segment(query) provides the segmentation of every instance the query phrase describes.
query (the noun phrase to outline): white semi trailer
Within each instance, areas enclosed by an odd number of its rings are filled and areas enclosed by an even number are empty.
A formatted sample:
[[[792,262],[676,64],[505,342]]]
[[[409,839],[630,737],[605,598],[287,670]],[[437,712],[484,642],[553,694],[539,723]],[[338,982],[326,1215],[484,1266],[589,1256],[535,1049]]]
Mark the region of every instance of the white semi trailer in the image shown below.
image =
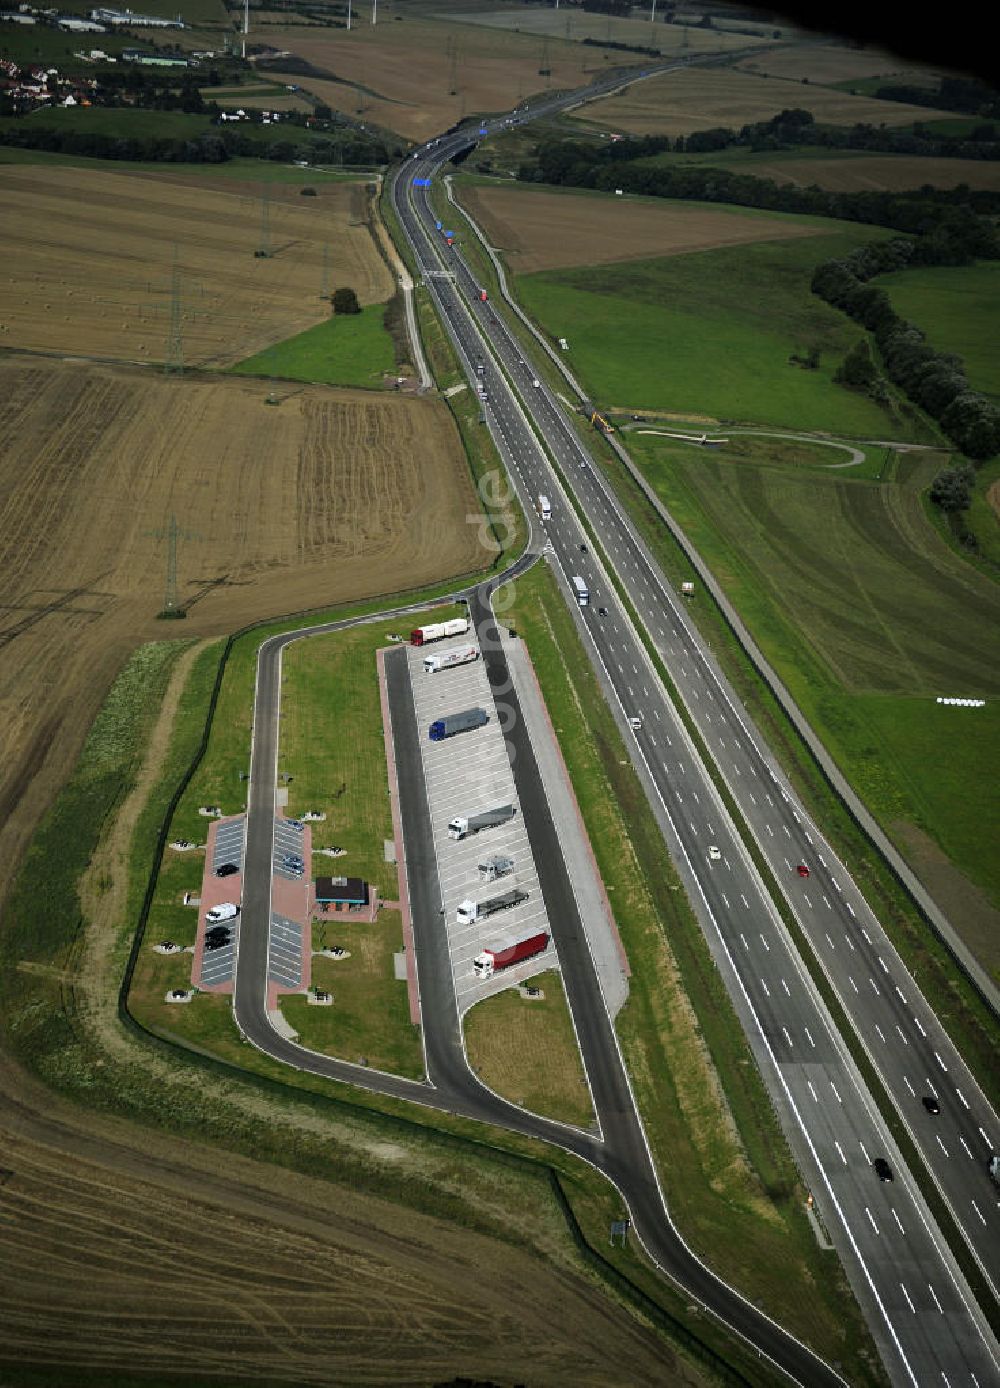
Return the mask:
[[[478,647],[473,644],[466,644],[424,657],[423,664],[426,673],[433,673],[463,665],[479,659],[480,653]]]

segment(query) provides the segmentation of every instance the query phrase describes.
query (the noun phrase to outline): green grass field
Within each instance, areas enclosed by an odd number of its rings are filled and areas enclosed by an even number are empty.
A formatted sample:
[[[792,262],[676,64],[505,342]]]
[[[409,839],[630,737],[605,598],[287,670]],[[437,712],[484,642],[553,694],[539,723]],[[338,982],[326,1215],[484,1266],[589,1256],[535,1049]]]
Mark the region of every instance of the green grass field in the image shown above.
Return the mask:
[[[1000,622],[1000,589],[947,547],[926,519],[920,494],[942,462],[940,456],[897,458],[881,484],[840,473],[758,466],[720,451],[694,456],[668,441],[630,435],[630,450],[652,485],[697,546],[800,705],[883,826],[913,822],[938,841],[955,863],[1000,904],[1000,861],[983,850],[983,830],[1000,767],[996,695],[1000,690],[1000,659],[986,635]],[[936,705],[936,695],[982,696],[991,700],[985,709],[964,711]]]
[[[527,1109],[582,1128],[593,1121],[593,1109],[560,973],[552,970],[527,980],[542,996],[528,999],[511,987],[477,1004],[464,1017],[465,1042],[470,1065],[489,1088]]]
[[[210,116],[203,114],[189,114],[178,111],[159,111],[129,107],[81,108],[44,107],[22,118],[5,118],[0,121],[0,128],[39,128],[125,138],[177,138],[192,139],[212,129]]]
[[[384,327],[385,304],[374,304],[364,308],[356,315],[331,315],[328,319],[236,365],[232,371],[243,374],[266,375],[314,383],[377,387],[382,386],[384,374],[393,372],[395,361],[392,337]]]
[[[657,259],[518,276],[517,289],[525,307],[550,334],[570,340],[569,364],[596,401],[610,408],[655,409],[848,435],[909,438],[914,426],[833,383],[834,373],[860,331],[809,291],[812,272],[821,261],[846,252],[878,233],[863,228],[789,241],[768,242]],[[820,368],[810,371],[789,363],[790,355],[818,349]]]
[[[400,912],[383,910],[374,925],[333,919],[313,925],[313,949],[339,945],[349,951],[351,957],[337,961],[315,956],[312,961],[312,986],[332,994],[334,1001],[331,1007],[314,1006],[301,996],[282,997],[280,1004],[283,1015],[307,1047],[354,1062],[363,1058],[372,1068],[420,1079],[425,1071],[419,1029],[410,1022],[406,983],[394,978],[393,954],[403,949]]]
[[[996,329],[1000,305],[1000,262],[984,262],[968,266],[922,268],[901,271],[879,277],[877,284],[886,290],[897,313],[920,327],[937,350],[958,355],[964,362],[970,383],[974,389],[1000,398],[1000,341]]]
[[[212,180],[227,179],[307,186],[341,181],[371,181],[356,173],[294,168],[278,162],[239,157],[220,164],[115,160],[113,164],[115,171],[169,174],[199,175]],[[0,164],[53,165],[108,170],[108,161],[58,152],[0,146]]]

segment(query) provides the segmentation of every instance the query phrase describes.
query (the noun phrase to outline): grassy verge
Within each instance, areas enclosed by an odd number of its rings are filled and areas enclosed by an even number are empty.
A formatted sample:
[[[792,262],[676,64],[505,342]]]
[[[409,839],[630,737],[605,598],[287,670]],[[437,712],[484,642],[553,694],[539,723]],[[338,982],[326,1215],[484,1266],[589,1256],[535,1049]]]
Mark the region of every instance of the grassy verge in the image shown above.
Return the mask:
[[[537,998],[523,997],[518,990],[508,989],[475,1005],[464,1017],[466,1050],[473,1070],[494,1091],[529,1110],[583,1128],[593,1120],[593,1111],[560,973],[551,970],[527,981],[541,993]]]
[[[510,618],[529,646],[632,968],[630,997],[616,1025],[673,1216],[691,1244],[719,1272],[825,1356],[847,1367],[851,1382],[879,1381],[874,1352],[836,1256],[819,1249],[805,1216],[803,1188],[741,1028],[672,865],[665,863],[662,838],[575,630],[572,618],[547,571],[537,568],[517,583]],[[790,1304],[788,1286],[810,1286],[809,1306]]]
[[[395,356],[392,337],[385,327],[386,304],[374,304],[364,307],[359,314],[331,315],[328,319],[233,366],[231,370],[238,374],[278,377],[317,384],[382,387],[384,377],[395,369]]]

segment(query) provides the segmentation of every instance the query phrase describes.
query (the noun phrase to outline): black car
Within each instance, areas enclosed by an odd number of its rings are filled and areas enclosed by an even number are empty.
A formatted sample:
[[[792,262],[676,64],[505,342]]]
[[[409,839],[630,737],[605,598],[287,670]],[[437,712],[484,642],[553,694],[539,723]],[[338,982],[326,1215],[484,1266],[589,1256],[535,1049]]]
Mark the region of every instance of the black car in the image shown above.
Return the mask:
[[[605,617],[607,616],[607,608],[602,606],[598,608],[598,612],[600,616]]]
[[[231,943],[229,935],[222,937],[206,937],[205,942],[205,950],[211,952],[222,948]]]
[[[238,873],[240,869],[235,863],[226,863],[215,869],[215,876],[221,878],[227,877]]]
[[[892,1170],[886,1159],[882,1157],[879,1157],[874,1160],[873,1165],[876,1173],[882,1182],[892,1182],[894,1178]]]
[[[934,1096],[923,1096],[921,1101],[924,1108],[930,1115],[938,1115],[940,1112],[940,1107],[938,1099]]]
[[[587,546],[581,543],[579,547],[581,552],[587,553]]]

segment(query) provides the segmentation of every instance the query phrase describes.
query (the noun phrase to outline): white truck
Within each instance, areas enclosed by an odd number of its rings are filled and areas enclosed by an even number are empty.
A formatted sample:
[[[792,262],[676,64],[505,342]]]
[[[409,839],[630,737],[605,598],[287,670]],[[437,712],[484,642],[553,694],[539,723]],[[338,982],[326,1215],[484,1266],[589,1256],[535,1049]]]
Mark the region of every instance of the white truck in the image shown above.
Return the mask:
[[[516,807],[508,804],[467,816],[457,816],[450,821],[448,827],[449,837],[454,840],[461,840],[484,829],[498,827],[506,823],[517,815]]]
[[[423,664],[426,673],[432,673],[466,664],[479,659],[480,653],[478,647],[474,644],[466,644],[424,657]]]
[[[478,903],[470,898],[459,903],[456,914],[457,924],[468,925],[510,909],[528,900],[528,894],[516,887],[502,894]]]
[[[494,881],[513,872],[514,866],[514,860],[510,856],[498,854],[484,859],[478,866],[480,880],[485,883]]]
[[[543,522],[550,520],[552,513],[550,500],[546,495],[540,494],[537,499],[537,508],[539,516]]]
[[[457,618],[432,624],[414,629],[410,635],[410,645],[418,646],[441,638],[466,634],[469,629],[469,620],[462,618]]]

